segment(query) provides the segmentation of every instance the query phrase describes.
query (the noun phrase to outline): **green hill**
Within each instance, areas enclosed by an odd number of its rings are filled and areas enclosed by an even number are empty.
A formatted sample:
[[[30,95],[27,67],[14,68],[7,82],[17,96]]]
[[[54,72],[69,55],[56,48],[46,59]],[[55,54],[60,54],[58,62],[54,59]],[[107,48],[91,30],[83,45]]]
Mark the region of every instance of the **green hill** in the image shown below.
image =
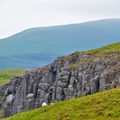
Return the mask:
[[[76,98],[49,105],[50,106],[45,107],[30,111],[15,115],[9,118],[5,119],[6,120],[120,120],[120,88],[116,88],[118,89],[115,89],[99,93],[83,97],[80,98]]]
[[[11,70],[6,70],[0,71],[0,86],[1,86],[9,82],[13,76],[22,76],[23,74],[26,70],[27,69],[9,69]]]

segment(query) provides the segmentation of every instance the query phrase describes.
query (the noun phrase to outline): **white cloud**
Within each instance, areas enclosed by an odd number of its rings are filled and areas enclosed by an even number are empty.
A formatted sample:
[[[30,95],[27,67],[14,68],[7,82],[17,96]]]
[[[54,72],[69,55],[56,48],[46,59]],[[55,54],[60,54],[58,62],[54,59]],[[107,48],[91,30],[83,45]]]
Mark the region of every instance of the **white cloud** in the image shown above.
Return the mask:
[[[120,9],[119,4],[120,6],[120,1],[118,0],[57,0],[9,0],[1,0],[0,3],[0,37],[5,37],[27,28],[34,27],[45,26],[63,24],[67,24],[86,21],[91,20],[107,18],[120,18]]]

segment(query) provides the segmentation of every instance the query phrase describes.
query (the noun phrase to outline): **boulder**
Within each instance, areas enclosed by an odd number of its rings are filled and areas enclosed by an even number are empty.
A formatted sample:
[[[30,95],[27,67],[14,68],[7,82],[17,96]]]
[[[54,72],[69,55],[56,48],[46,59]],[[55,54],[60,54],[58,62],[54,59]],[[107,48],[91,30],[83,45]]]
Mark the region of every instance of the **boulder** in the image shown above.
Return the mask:
[[[14,99],[15,98],[13,94],[11,94],[6,97],[6,101],[4,102],[8,103],[11,103]]]
[[[29,99],[34,99],[34,94],[33,93],[29,93],[26,98]]]

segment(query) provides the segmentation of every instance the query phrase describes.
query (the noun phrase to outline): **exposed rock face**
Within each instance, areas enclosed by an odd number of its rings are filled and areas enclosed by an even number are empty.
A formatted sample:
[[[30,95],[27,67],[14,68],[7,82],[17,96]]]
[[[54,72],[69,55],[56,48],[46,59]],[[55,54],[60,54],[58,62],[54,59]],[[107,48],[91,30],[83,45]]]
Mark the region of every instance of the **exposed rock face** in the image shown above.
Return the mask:
[[[5,117],[10,116],[14,114],[36,108],[41,107],[43,103],[49,104],[52,103],[72,98],[95,93],[99,91],[101,91],[114,88],[118,86],[120,86],[120,54],[118,53],[110,54],[106,57],[105,58],[99,57],[95,57],[94,55],[90,55],[76,54],[78,53],[65,57],[61,57],[56,60],[51,64],[42,68],[39,68],[32,71],[26,72],[24,76],[22,77],[15,77],[10,83],[6,85],[1,88],[1,91],[3,91],[5,95],[5,97],[2,104],[5,110],[5,114],[4,112]]]

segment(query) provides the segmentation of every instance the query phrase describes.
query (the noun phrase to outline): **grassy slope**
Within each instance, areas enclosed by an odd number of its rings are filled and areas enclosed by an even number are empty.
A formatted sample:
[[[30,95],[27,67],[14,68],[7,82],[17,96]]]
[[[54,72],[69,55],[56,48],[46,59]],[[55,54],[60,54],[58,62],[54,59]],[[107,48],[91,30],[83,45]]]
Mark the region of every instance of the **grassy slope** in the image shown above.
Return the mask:
[[[118,43],[110,44],[110,45],[100,48],[87,51],[88,52],[83,52],[86,54],[95,54],[95,56],[105,55],[113,53],[117,53],[120,52],[120,42]]]
[[[112,52],[115,53],[120,52],[120,42],[112,44],[96,49],[94,49],[86,51],[80,52],[78,51],[74,53],[73,54],[87,54],[90,55],[88,54],[98,56],[102,55],[106,55],[112,53]],[[72,55],[72,54],[71,54],[71,55]]]
[[[5,119],[6,120],[119,120],[120,118],[120,88],[116,88],[118,89],[115,89],[99,93],[83,97],[79,98],[75,98],[70,100],[64,101],[54,104],[49,105],[49,106],[26,112],[12,116],[12,117]]]
[[[79,52],[79,51],[72,54],[71,55],[77,54],[90,55],[92,56],[90,57],[85,59],[79,62],[78,60],[78,63],[72,64],[71,68],[72,67],[73,68],[77,68],[77,65],[80,64],[91,61],[91,62],[95,61],[93,60],[97,58],[96,57],[102,58],[103,59],[110,58],[111,55],[111,59],[114,59],[112,60],[117,59],[119,60],[120,58],[120,42],[112,44],[111,44],[107,46],[101,47],[103,48],[94,49],[87,51]],[[113,55],[112,54],[114,54],[114,58]],[[67,57],[66,55],[65,57]]]
[[[12,70],[8,70],[0,71],[0,86],[6,84],[4,83],[8,83],[13,76],[22,76],[26,69],[10,69]]]

